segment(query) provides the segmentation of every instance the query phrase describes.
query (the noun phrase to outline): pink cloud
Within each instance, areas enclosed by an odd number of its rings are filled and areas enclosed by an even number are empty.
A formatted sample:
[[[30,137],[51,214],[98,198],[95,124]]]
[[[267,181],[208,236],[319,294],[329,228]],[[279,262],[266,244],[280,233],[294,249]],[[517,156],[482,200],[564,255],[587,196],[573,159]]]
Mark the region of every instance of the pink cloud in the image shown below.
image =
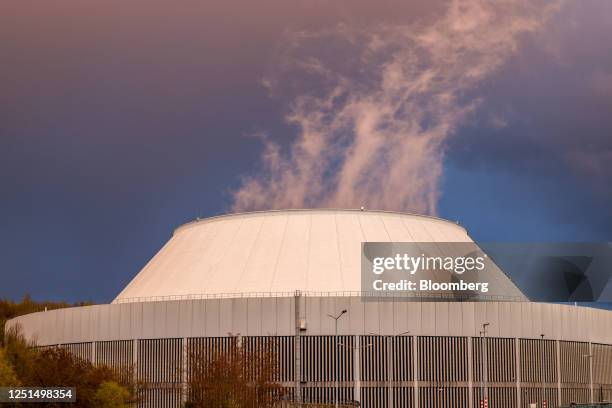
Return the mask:
[[[331,30],[293,33],[287,40],[292,51],[282,65],[290,78],[303,74],[314,75],[326,86],[323,94],[300,92],[294,97],[286,120],[299,128],[298,136],[291,144],[288,154],[282,154],[280,148],[269,140],[265,142],[261,173],[244,178],[241,187],[235,192],[233,209],[237,211],[273,208],[319,207],[361,207],[435,214],[440,191],[445,142],[454,132],[468,114],[478,107],[479,99],[466,100],[465,95],[500,66],[519,46],[520,36],[540,29],[557,6],[550,3],[519,1],[493,2],[473,0],[451,2],[443,15],[433,21],[401,25],[385,25],[355,30],[343,24]],[[345,64],[332,59],[304,53],[342,40],[354,58],[354,64]],[[281,86],[283,81],[272,79],[265,82],[272,87]]]

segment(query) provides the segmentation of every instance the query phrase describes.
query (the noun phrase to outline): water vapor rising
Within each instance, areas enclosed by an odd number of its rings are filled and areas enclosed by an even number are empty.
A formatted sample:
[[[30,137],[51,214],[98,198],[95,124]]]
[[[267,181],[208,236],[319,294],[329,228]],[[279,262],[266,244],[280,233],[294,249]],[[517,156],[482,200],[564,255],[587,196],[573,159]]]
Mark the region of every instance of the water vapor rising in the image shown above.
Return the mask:
[[[298,136],[287,149],[265,137],[261,173],[243,178],[241,187],[234,193],[233,209],[237,211],[276,208],[334,207],[351,208],[362,206],[373,209],[400,210],[431,214],[436,213],[445,142],[466,116],[478,106],[479,99],[471,95],[476,87],[507,59],[517,48],[521,35],[538,30],[557,7],[549,1],[452,1],[442,15],[434,21],[397,25],[384,25],[362,30],[341,25],[324,32],[294,32],[289,36],[285,61],[281,64],[290,78],[302,78],[306,85],[295,87],[287,119],[299,129]],[[266,83],[274,90],[288,82],[273,78]]]

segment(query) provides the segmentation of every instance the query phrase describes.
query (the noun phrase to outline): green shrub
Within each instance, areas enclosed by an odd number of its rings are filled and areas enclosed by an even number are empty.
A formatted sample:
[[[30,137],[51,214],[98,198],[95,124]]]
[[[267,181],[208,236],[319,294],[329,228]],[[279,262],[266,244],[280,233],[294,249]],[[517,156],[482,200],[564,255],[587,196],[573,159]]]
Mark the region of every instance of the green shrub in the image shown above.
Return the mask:
[[[6,353],[4,349],[0,347],[0,386],[15,386],[19,385],[19,380],[18,382],[17,376],[12,366],[6,357]]]
[[[96,392],[93,401],[93,406],[96,408],[122,408],[128,406],[131,396],[129,390],[113,381],[105,381],[101,383]]]
[[[5,338],[4,356],[10,366],[14,367],[14,373],[21,384],[34,387],[76,387],[76,400],[75,407],[121,407],[126,406],[126,401],[133,402],[131,391],[136,387],[132,381],[132,376],[123,376],[118,372],[104,365],[94,365],[88,360],[79,358],[62,347],[47,347],[37,348],[32,344],[27,342],[18,329],[10,329]],[[47,406],[61,406],[56,404]],[[109,401],[104,400],[108,397]]]

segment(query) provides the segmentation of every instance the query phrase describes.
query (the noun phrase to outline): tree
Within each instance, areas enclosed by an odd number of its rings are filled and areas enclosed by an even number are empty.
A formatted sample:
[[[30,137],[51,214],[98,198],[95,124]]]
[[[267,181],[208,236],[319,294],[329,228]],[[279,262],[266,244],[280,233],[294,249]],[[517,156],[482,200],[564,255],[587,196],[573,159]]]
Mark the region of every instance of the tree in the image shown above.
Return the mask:
[[[113,381],[104,381],[98,388],[94,396],[93,406],[96,408],[125,408],[131,400],[131,396],[130,391],[123,386]]]
[[[9,331],[5,337],[6,351],[5,355],[6,359],[14,369],[19,382],[28,386],[37,387],[76,387],[76,407],[94,407],[103,402],[101,398],[109,395],[109,390],[113,389],[118,390],[111,383],[121,388],[120,401],[130,402],[134,400],[132,392],[135,388],[130,376],[123,376],[118,372],[106,366],[100,365],[94,365],[89,361],[79,358],[71,353],[66,348],[58,347],[36,348],[34,344],[28,343],[18,329],[14,328]],[[101,405],[105,407],[115,407],[123,405],[114,405],[117,401],[116,397],[107,402],[112,405]],[[45,406],[64,406],[60,403],[55,404],[49,404]]]
[[[13,327],[6,331],[4,338],[4,354],[7,361],[13,368],[17,377],[23,385],[28,383],[23,381],[23,379],[28,377],[28,373],[35,371],[35,367],[33,367],[34,358],[36,353],[35,344],[26,341],[21,332],[21,329],[19,326]]]
[[[12,366],[9,362],[5,355],[5,350],[0,346],[0,386],[15,386],[19,385],[19,380],[18,382],[17,376]]]
[[[209,349],[195,348],[190,354],[188,380],[189,392],[187,405],[191,407],[247,408],[272,407],[274,402],[282,396],[282,389],[277,381],[279,372],[277,345],[276,341],[260,338],[246,344],[237,337],[232,337],[226,347]]]
[[[29,294],[26,294],[20,302],[16,302],[6,299],[0,299],[0,345],[3,345],[4,328],[6,320],[22,315],[47,310],[77,306],[91,305],[91,302],[79,302],[71,304],[64,302],[39,302],[32,300]]]

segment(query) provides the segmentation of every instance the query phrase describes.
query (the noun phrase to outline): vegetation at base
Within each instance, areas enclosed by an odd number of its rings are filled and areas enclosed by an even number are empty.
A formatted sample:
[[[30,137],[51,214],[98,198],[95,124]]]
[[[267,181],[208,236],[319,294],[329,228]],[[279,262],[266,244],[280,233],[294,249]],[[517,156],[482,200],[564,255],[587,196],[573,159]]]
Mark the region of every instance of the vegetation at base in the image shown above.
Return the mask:
[[[60,347],[48,347],[38,348],[33,344],[26,341],[18,329],[11,328],[5,335],[4,346],[0,348],[0,386],[13,385],[19,385],[31,387],[75,387],[77,402],[70,406],[89,408],[115,408],[126,407],[135,401],[133,393],[135,387],[131,380],[132,376],[122,376],[117,372],[103,365],[94,365],[89,361],[77,357],[64,348]],[[65,407],[65,403],[44,403],[49,407]]]
[[[132,399],[132,396],[126,387],[119,384],[113,381],[104,381],[99,386],[94,396],[94,406],[98,408],[119,408],[126,407]]]
[[[17,316],[30,313],[61,308],[90,305],[86,302],[73,304],[62,302],[35,302],[28,295],[20,302],[0,299],[0,386],[57,387],[76,387],[77,402],[70,406],[89,408],[118,408],[134,406],[143,384],[135,384],[132,367],[124,367],[121,373],[102,365],[95,365],[72,354],[64,347],[40,347],[26,341],[18,328],[11,328],[5,333],[3,329],[6,321]],[[264,340],[254,343],[242,342],[239,336],[229,338],[228,346],[212,353],[195,350],[189,357],[188,393],[185,407],[248,408],[272,407],[276,408],[303,407],[313,408],[330,407],[334,405],[296,403],[284,400],[284,390],[278,382],[279,374],[279,345],[274,339]],[[44,403],[50,407],[64,407],[65,403],[52,404]]]
[[[20,384],[14,369],[6,357],[6,353],[4,349],[0,346],[0,386],[16,386],[20,385]]]
[[[33,301],[30,296],[26,294],[20,302],[16,302],[6,299],[0,299],[0,345],[4,344],[4,330],[5,322],[10,319],[21,315],[48,310],[71,307],[91,305],[93,302],[79,302],[75,303],[59,302],[51,302],[45,301],[41,302]]]
[[[276,381],[279,373],[278,354],[278,344],[272,340],[264,340],[254,343],[244,344],[238,336],[230,337],[227,347],[211,352],[195,349],[190,356],[190,368],[188,385],[190,390],[186,407],[251,408],[273,407],[275,402],[282,398],[282,388]]]

